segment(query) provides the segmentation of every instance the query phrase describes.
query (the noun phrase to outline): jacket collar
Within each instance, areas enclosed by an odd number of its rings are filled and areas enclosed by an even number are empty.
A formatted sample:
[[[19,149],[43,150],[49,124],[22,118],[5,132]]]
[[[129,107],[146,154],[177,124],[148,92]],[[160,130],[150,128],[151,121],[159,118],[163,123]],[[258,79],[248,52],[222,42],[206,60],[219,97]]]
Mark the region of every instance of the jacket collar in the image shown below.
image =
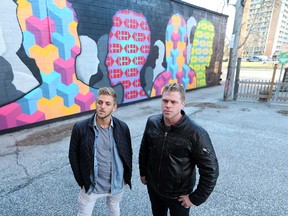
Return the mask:
[[[181,117],[180,121],[173,125],[171,125],[171,129],[175,129],[181,127],[188,117],[187,116],[184,110],[181,110],[182,118]],[[161,118],[160,122],[161,120],[161,124],[164,128],[165,127],[164,118],[163,114],[162,114]]]

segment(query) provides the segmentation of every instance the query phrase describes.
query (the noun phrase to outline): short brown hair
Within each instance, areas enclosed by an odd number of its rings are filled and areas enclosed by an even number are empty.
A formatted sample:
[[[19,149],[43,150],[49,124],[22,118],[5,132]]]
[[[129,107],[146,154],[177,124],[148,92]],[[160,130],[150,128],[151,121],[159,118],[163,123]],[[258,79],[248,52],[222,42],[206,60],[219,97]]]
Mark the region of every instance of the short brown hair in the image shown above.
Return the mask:
[[[113,97],[115,103],[117,103],[117,96],[115,91],[110,87],[102,87],[104,88],[99,88],[98,92],[98,96],[101,95],[109,95]]]
[[[182,85],[178,83],[167,83],[164,87],[162,93],[163,95],[163,93],[168,91],[175,92],[179,92],[181,97],[181,100],[184,101],[185,101],[185,91],[183,85]]]

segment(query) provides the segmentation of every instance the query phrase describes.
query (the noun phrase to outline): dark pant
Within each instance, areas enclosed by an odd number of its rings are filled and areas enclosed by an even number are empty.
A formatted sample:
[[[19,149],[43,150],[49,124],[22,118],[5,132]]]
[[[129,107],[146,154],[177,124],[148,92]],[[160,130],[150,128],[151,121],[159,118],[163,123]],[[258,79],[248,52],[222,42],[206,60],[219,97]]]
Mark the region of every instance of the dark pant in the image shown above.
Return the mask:
[[[171,199],[163,197],[156,193],[153,189],[148,186],[147,186],[150,199],[152,208],[153,216],[167,216],[168,208],[171,216],[189,216],[189,212],[190,208],[184,208],[181,204],[177,199]]]

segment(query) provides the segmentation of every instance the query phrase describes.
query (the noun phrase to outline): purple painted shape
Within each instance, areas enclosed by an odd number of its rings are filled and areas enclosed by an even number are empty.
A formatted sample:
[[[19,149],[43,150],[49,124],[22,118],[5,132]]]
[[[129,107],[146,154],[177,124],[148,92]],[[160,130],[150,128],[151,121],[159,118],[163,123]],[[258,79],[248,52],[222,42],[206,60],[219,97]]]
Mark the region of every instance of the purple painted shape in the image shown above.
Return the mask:
[[[18,126],[16,120],[15,121],[16,117],[22,113],[21,108],[21,106],[17,103],[12,103],[10,104],[5,106],[0,109],[0,130],[8,128],[12,128]]]
[[[55,71],[59,73],[61,75],[61,79],[64,84],[69,85],[73,82],[73,75],[75,71],[75,67],[74,66],[75,60],[74,58],[70,58],[67,60],[61,59],[63,58],[59,58],[54,61],[54,67]]]
[[[45,114],[39,111],[36,111],[36,112],[31,115],[30,115],[23,113],[19,115],[16,119],[17,124],[18,126],[34,123],[42,121],[46,120],[45,119]]]
[[[89,111],[90,109],[91,104],[95,101],[95,95],[93,93],[89,92],[85,95],[83,95],[79,93],[75,98],[75,103],[80,106],[81,112],[85,111]]]
[[[55,25],[55,24],[50,18],[46,18],[42,20],[41,20],[35,16],[32,16],[27,19],[26,20],[26,26],[27,30],[31,32],[35,36],[36,44],[42,47],[45,47],[51,43],[51,33],[55,31],[56,30]]]

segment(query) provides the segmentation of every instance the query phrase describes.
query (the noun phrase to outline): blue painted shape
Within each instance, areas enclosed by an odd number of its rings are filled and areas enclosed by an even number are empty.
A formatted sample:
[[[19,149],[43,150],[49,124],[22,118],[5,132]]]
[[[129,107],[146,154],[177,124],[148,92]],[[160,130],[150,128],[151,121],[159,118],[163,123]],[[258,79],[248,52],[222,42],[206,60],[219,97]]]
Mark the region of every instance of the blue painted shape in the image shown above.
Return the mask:
[[[177,64],[177,58],[179,55],[179,50],[177,49],[172,49],[170,53],[170,55],[172,60],[172,64]]]
[[[79,91],[79,86],[74,83],[69,84],[71,85],[60,84],[57,88],[57,95],[58,95],[63,98],[64,102],[64,105],[68,107],[72,107],[71,106],[76,103],[75,102],[74,100]]]
[[[27,93],[24,97],[17,101],[21,106],[22,112],[26,114],[31,115],[37,111],[38,109],[37,105],[37,101],[43,96],[42,93],[42,91],[38,88],[36,89],[35,89],[28,94]]]
[[[71,50],[74,46],[75,44],[75,40],[73,36],[69,34],[64,36],[60,35],[60,34],[56,32],[52,34],[52,43],[58,48],[60,57],[65,60],[69,59],[71,56]]]
[[[49,5],[48,12],[51,19],[55,22],[56,26],[56,32],[57,32],[63,36],[67,34],[70,34],[69,29],[69,24],[74,21],[74,16],[73,11],[69,8],[67,7],[63,8],[59,8],[53,3],[49,3]]]
[[[90,87],[89,88],[90,92],[94,94],[94,95],[96,99],[98,95],[98,89]]]
[[[181,42],[185,42],[186,30],[187,32],[186,26],[179,26],[178,33],[179,31],[180,36],[180,40]]]
[[[172,75],[172,79],[175,79],[178,71],[178,65],[176,64],[173,64],[169,65],[169,71],[170,71]]]
[[[25,30],[23,33],[23,46],[27,55],[30,57],[30,48],[35,45],[36,42],[34,34],[33,34],[29,31]]]
[[[29,2],[31,3],[32,7],[33,15],[37,17],[42,20],[43,19],[47,17],[48,16],[47,13],[47,9],[46,0],[30,0]]]
[[[43,97],[50,99],[57,95],[56,89],[57,91],[57,87],[61,82],[61,75],[58,73],[54,71],[52,73],[48,74],[46,74],[42,73],[43,85],[42,83],[41,88],[43,93]]]
[[[166,31],[166,39],[167,41],[171,41],[173,39],[171,38],[174,28],[174,26],[170,24],[170,25],[167,26]]]

